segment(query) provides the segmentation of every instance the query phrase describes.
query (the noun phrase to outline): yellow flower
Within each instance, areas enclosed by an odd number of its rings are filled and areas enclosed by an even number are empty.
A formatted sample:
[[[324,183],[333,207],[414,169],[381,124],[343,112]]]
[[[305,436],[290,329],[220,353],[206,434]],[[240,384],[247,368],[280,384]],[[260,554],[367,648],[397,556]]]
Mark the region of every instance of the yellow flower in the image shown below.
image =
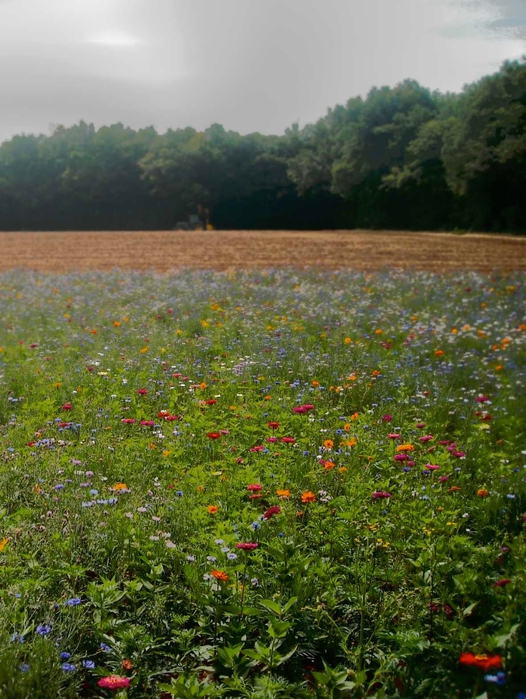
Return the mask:
[[[0,542],[0,553],[2,552],[7,545],[9,541],[9,539],[4,537]]]

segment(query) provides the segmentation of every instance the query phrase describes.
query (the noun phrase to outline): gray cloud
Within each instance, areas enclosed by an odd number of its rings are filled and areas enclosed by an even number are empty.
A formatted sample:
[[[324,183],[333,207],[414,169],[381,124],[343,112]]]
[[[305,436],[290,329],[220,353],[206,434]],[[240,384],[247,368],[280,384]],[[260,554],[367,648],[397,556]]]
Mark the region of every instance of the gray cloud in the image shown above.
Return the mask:
[[[3,99],[0,141],[20,132],[47,132],[50,124],[68,125],[82,119],[100,125],[121,121],[136,128],[153,124],[159,131],[190,125],[203,129],[213,122],[223,123],[226,128],[247,132],[279,133],[297,119],[304,123],[325,114],[326,108],[368,91],[373,85],[392,84],[410,76],[433,88],[452,91],[494,69],[503,60],[524,52],[525,45],[508,27],[520,28],[522,0],[484,0],[485,6],[453,0],[305,0],[74,0],[0,0],[0,88]],[[498,20],[516,23],[499,28]],[[471,33],[461,32],[468,25]]]

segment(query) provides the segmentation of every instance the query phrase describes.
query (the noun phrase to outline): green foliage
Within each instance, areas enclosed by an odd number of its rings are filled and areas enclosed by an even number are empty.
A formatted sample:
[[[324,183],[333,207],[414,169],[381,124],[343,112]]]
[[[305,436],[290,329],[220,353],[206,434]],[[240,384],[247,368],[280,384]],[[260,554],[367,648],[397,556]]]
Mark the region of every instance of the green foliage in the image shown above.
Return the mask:
[[[159,136],[151,126],[137,131],[119,124],[97,129],[83,121],[69,128],[58,126],[50,136],[16,136],[0,146],[0,227],[5,230],[44,229],[169,229],[195,212],[219,228],[341,228],[442,229],[526,231],[526,214],[522,202],[526,178],[526,59],[505,63],[499,71],[465,87],[461,94],[434,94],[411,79],[394,86],[371,89],[365,100],[359,97],[328,110],[327,116],[300,129],[296,123],[281,136],[241,135],[214,124],[204,131],[184,127]]]

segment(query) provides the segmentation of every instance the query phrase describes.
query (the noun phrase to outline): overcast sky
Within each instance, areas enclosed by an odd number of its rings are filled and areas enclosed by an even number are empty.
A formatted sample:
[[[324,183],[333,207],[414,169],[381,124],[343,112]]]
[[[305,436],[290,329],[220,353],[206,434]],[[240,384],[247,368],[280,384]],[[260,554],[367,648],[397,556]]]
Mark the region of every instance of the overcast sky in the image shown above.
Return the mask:
[[[18,133],[49,133],[52,124],[70,125],[82,119],[99,126],[120,121],[135,128],[154,125],[160,132],[189,125],[201,129],[215,122],[240,132],[280,133],[297,120],[303,125],[325,115],[327,108],[358,94],[365,95],[372,86],[394,85],[408,76],[433,89],[459,91],[463,85],[498,69],[502,62],[526,54],[526,0],[0,0],[0,142]]]

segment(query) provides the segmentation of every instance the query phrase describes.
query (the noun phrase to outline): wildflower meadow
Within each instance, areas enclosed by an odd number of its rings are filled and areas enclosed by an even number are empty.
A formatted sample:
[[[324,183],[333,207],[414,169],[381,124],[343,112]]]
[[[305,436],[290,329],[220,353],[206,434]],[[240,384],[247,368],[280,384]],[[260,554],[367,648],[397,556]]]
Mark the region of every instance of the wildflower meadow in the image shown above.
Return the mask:
[[[164,275],[127,272],[52,274],[14,271],[0,274],[0,698],[12,699],[109,697],[150,698],[388,697],[518,699],[526,697],[526,584],[525,295],[522,275],[464,273],[316,271],[283,270],[244,272],[182,271]]]

